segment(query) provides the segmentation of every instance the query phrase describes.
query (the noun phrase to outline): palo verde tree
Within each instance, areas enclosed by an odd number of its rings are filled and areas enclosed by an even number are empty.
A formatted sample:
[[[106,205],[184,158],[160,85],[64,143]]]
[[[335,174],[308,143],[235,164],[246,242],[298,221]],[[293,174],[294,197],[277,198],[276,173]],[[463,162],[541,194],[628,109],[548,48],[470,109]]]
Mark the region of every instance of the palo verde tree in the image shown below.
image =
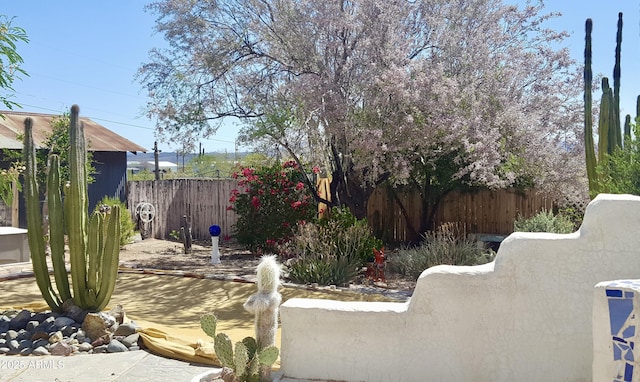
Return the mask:
[[[578,179],[583,167],[576,165],[581,109],[575,84],[580,74],[566,51],[554,48],[566,35],[542,28],[543,22],[554,15],[542,15],[542,4],[528,5],[523,9],[494,0],[473,0],[464,2],[361,0],[351,1],[291,0],[188,2],[177,0],[163,0],[150,4],[148,9],[158,14],[157,30],[169,41],[169,49],[151,51],[150,62],[141,67],[138,78],[152,97],[148,110],[163,130],[196,129],[208,126],[208,121],[235,116],[245,121],[244,136],[255,142],[278,144],[303,163],[314,162],[332,176],[333,201],[348,205],[357,217],[365,216],[368,196],[376,186],[409,184],[419,189],[428,210],[433,212],[442,195],[462,184],[466,186],[505,187],[519,183],[542,187],[552,185],[565,190]],[[429,228],[426,220],[418,230]]]

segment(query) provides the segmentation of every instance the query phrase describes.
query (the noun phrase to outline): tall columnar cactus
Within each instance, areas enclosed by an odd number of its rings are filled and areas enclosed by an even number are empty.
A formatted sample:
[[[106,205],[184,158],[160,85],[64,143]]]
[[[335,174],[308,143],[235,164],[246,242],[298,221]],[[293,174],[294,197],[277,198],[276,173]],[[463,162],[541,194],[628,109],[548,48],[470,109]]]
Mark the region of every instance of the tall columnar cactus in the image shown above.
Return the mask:
[[[32,122],[31,118],[26,118],[25,123],[24,148],[23,152],[26,169],[24,174],[25,178],[25,194],[27,215],[28,231],[28,239],[32,264],[37,284],[46,303],[56,312],[61,312],[63,302],[53,288],[49,275],[45,249],[44,235],[42,225],[42,215],[40,210],[38,186],[36,176],[37,162],[36,164],[35,146],[33,142],[32,127]],[[57,279],[62,271],[62,270],[56,267],[54,271]],[[58,253],[54,256],[52,252],[52,263],[55,257],[57,263],[59,263]],[[62,275],[66,279],[66,269]]]
[[[603,76],[602,81],[602,94],[600,106],[600,110],[598,130],[599,137],[598,150],[598,161],[602,162],[618,147],[617,140],[615,117],[615,103],[612,90],[609,85],[608,78]]]
[[[596,159],[593,136],[592,103],[592,54],[591,47],[592,19],[586,19],[584,83],[584,97],[585,107],[584,112],[585,122],[585,147],[587,172],[590,195],[593,197],[601,191],[601,185],[599,185],[597,170],[598,162],[604,163],[610,155],[614,153],[616,149],[621,148],[623,144],[620,116],[620,88],[621,66],[620,67],[622,36],[622,20],[623,14],[619,12],[617,27],[614,70],[613,71],[613,90],[609,85],[608,78],[602,77],[602,94],[598,127],[598,158]],[[630,125],[625,124],[625,135],[630,135]]]
[[[620,64],[621,58],[622,30],[623,22],[622,18],[623,14],[619,12],[618,16],[616,40],[615,57],[615,62],[613,72],[613,103],[612,112],[614,121],[614,125],[615,129],[613,131],[615,134],[613,141],[615,142],[615,147],[622,147],[620,116],[620,88],[621,66]]]
[[[631,140],[631,127],[632,123],[631,116],[627,114],[625,119],[624,132],[624,137],[625,143],[627,140]],[[633,121],[636,125],[640,124],[640,96],[638,96],[636,100],[636,115],[634,120]]]
[[[584,54],[585,58],[584,75],[584,100],[585,106],[584,111],[585,137],[584,135],[587,173],[589,184],[589,189],[591,193],[595,192],[597,186],[596,159],[594,146],[593,133],[592,102],[592,43],[591,39],[592,27],[592,20],[587,18],[585,25],[586,34],[585,39],[585,50]]]
[[[28,237],[35,277],[40,290],[45,300],[52,310],[60,312],[64,302],[70,299],[83,310],[99,311],[105,308],[114,290],[118,264],[120,227],[119,222],[119,206],[113,206],[108,214],[98,213],[88,216],[86,161],[86,149],[83,126],[78,120],[79,108],[75,104],[71,109],[71,120],[69,130],[70,151],[69,155],[70,179],[65,188],[64,204],[62,199],[59,169],[59,160],[57,155],[50,155],[47,182],[47,197],[49,210],[50,228],[49,235],[52,265],[58,293],[53,289],[46,260],[45,245],[36,174],[35,147],[32,136],[32,120],[28,117],[25,122],[24,154],[27,167],[25,174],[25,194],[27,210]],[[72,296],[65,264],[64,240],[65,228],[68,236],[73,292]]]

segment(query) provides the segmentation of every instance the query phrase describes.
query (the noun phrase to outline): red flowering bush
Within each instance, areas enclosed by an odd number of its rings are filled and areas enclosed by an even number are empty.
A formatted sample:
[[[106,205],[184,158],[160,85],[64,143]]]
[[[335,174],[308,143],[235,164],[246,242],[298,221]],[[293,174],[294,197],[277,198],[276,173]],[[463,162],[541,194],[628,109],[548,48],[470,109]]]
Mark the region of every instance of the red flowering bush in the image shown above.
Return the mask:
[[[233,174],[234,178],[239,179],[240,190],[233,190],[229,200],[231,204],[229,208],[237,213],[238,220],[234,227],[234,234],[238,242],[253,250],[273,251],[277,245],[290,239],[294,232],[298,223],[314,219],[317,207],[308,189],[303,183],[305,175],[293,160],[284,163],[258,169],[244,168],[239,172]]]

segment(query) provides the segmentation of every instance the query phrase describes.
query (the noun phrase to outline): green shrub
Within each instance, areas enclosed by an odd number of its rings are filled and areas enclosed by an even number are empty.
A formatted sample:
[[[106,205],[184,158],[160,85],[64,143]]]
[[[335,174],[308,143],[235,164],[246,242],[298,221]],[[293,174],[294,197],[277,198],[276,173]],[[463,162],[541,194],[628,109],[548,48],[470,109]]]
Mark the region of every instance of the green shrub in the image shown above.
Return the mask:
[[[373,257],[373,249],[383,247],[382,241],[374,236],[370,228],[366,219],[357,219],[348,208],[333,207],[328,218],[319,219],[317,223],[323,236],[322,240],[337,251],[340,255],[346,253],[358,259],[363,263],[370,261]],[[313,243],[313,238],[307,237],[304,242],[319,246],[317,242]]]
[[[570,219],[561,214],[554,215],[553,212],[544,209],[529,219],[522,216],[520,214],[514,223],[514,231],[525,232],[538,232],[561,233],[572,233],[575,229],[575,225]]]
[[[317,283],[321,285],[345,285],[352,281],[358,274],[363,265],[373,256],[373,248],[382,248],[382,242],[373,235],[365,220],[358,220],[346,209],[334,208],[329,218],[320,219],[317,223],[299,224],[294,238],[285,251],[293,254],[293,258],[288,261],[289,280],[298,283]]]
[[[464,234],[458,234],[451,224],[444,224],[435,231],[428,232],[418,247],[400,249],[397,255],[390,257],[388,266],[390,271],[406,276],[417,277],[425,270],[433,266],[442,264],[457,265],[478,265],[492,261],[496,255],[492,251],[485,249],[475,240]]]
[[[227,208],[237,213],[237,221],[233,227],[234,235],[240,244],[244,245],[251,250],[267,252],[272,251],[280,243],[290,240],[298,222],[312,220],[317,212],[317,207],[310,192],[304,183],[305,175],[295,162],[288,161],[282,164],[257,169],[249,168],[244,168],[238,173],[233,174],[242,190],[233,190],[229,201],[232,205]]]
[[[572,204],[568,204],[563,206],[559,207],[558,211],[558,215],[560,215],[565,218],[572,223],[572,227],[574,231],[581,226],[583,220],[584,214],[584,207],[577,205]]]
[[[131,215],[124,202],[120,201],[120,199],[106,196],[95,206],[94,212],[99,211],[101,207],[105,205],[109,206],[118,205],[120,208],[120,247],[130,243],[132,239],[135,234],[135,230],[136,226],[134,221],[132,220]]]

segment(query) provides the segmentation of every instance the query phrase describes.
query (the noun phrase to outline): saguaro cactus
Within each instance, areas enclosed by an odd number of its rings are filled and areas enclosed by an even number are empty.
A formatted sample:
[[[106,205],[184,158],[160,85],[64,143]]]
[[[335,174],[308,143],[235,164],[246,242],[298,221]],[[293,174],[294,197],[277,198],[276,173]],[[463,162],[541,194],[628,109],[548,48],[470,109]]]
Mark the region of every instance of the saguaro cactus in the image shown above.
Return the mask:
[[[58,293],[54,290],[48,272],[36,174],[35,148],[32,136],[32,121],[29,117],[25,121],[24,155],[27,169],[25,173],[25,184],[27,211],[28,236],[34,272],[38,286],[45,300],[52,310],[61,312],[64,301],[73,299],[74,304],[85,310],[96,311],[104,309],[108,302],[114,289],[118,266],[120,229],[119,222],[119,206],[113,206],[109,213],[95,213],[89,220],[88,209],[86,162],[86,149],[83,126],[78,120],[79,108],[75,104],[71,109],[71,120],[69,130],[70,151],[69,155],[70,179],[65,188],[65,196],[63,204],[59,172],[59,160],[57,155],[50,155],[47,188],[50,225],[49,233],[52,264]],[[68,277],[65,265],[64,239],[65,227],[68,235],[68,243],[70,255],[73,297],[70,292]]]

